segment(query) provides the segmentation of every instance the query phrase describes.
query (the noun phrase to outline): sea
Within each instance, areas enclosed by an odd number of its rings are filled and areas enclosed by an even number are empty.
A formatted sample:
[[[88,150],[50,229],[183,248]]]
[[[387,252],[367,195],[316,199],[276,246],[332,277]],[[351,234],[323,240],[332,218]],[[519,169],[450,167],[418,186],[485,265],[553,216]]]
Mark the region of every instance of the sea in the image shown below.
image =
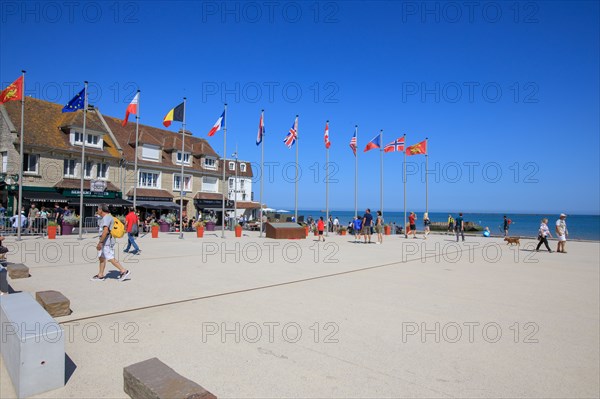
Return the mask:
[[[509,229],[509,235],[523,237],[537,237],[540,224],[542,218],[547,218],[551,233],[555,238],[554,226],[559,214],[505,214],[512,222]],[[600,241],[600,215],[568,215],[566,220],[569,233],[569,239]],[[483,227],[488,227],[493,235],[503,235],[503,213],[463,213],[464,221],[473,222]],[[402,226],[404,220],[404,212],[385,211],[384,216],[385,223],[395,223]],[[342,211],[330,210],[330,216],[338,217],[342,225],[347,225],[354,218],[354,211]],[[451,212],[429,212],[429,216],[432,222],[447,222],[449,213],[455,218],[459,215]],[[299,210],[298,215],[311,216],[316,219],[320,216],[325,217],[325,212],[318,210]],[[417,213],[417,229],[422,230],[423,226],[422,221],[423,213]],[[358,215],[363,215],[365,210],[361,210]]]

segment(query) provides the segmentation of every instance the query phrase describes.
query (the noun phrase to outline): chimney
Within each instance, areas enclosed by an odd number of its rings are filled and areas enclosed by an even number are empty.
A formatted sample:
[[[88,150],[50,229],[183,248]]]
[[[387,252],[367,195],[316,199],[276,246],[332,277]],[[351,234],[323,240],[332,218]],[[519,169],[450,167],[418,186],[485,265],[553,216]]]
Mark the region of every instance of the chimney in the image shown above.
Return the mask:
[[[186,129],[185,132],[186,135],[191,136],[193,135],[192,132]],[[180,134],[182,133],[183,129],[181,129],[177,132]]]

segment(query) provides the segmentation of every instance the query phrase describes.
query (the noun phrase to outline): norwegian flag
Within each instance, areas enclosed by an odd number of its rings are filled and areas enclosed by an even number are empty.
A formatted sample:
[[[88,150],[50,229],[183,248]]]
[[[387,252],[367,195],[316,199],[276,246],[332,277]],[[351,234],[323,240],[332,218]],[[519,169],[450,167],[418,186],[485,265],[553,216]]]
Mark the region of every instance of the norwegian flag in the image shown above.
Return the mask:
[[[357,133],[355,129],[355,132],[353,136],[350,141],[350,143],[349,145],[352,150],[354,154],[354,156],[356,156],[357,144]]]
[[[298,127],[298,118],[297,116],[293,124],[284,140],[285,145],[289,148],[291,149],[291,148],[295,143],[297,139]]]
[[[329,132],[328,122],[327,120],[326,124],[324,137],[325,145],[325,146],[328,150],[330,147]]]
[[[405,139],[406,138],[402,137],[397,139],[393,142],[388,144],[384,147],[384,152],[392,152],[397,151],[401,152],[404,151],[405,145]]]

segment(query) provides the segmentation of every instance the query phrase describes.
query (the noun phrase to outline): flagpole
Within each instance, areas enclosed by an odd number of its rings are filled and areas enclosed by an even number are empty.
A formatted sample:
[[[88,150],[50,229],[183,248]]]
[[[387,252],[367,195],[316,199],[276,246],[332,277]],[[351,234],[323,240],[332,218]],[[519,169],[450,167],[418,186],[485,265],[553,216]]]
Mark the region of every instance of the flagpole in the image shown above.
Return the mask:
[[[299,144],[299,123],[298,119],[299,117],[300,116],[296,115],[295,128],[296,126],[296,157],[295,180],[295,220],[297,223],[298,217],[298,172],[299,166],[298,162]]]
[[[425,156],[426,166],[425,173],[426,193],[426,207],[425,212],[428,213],[428,151],[427,150]],[[428,138],[425,139],[426,147],[425,146],[426,150],[428,147]]]
[[[88,90],[87,92],[88,83],[86,80],[84,83],[84,98],[83,121],[82,147],[81,164],[80,189],[80,207],[79,230],[79,240],[83,239],[82,235],[84,214],[84,207],[83,200],[84,186],[85,164],[85,158],[86,134],[86,122],[88,103]]]
[[[358,217],[358,203],[357,201],[358,197],[358,153],[359,152],[355,151],[355,203],[355,217]],[[358,125],[355,125],[356,147],[358,147]]]
[[[403,135],[404,139],[404,149],[403,154],[404,152],[403,169],[403,175],[404,197],[404,222],[403,229],[405,237],[406,238],[408,238],[406,227],[407,218],[406,215],[406,162],[406,134]]]
[[[185,136],[186,132],[185,129],[186,125],[185,121],[186,101],[186,96],[183,99],[183,107],[182,130],[182,138],[181,161],[180,184],[180,203],[179,226],[180,232],[179,239],[183,239],[183,204],[184,182],[184,158],[185,150]],[[190,155],[190,161],[191,159],[191,153]]]
[[[261,112],[262,127],[261,136],[261,170],[260,193],[260,236],[262,239],[263,233],[263,189],[264,167],[264,138],[265,134],[264,123],[264,108]]]
[[[380,210],[383,216],[383,194],[384,190],[383,185],[384,185],[383,172],[383,148],[384,150],[383,143],[383,130],[381,130],[380,133]]]
[[[136,132],[135,145],[134,168],[135,177],[134,180],[133,203],[134,213],[136,210],[137,198],[138,178],[139,180],[138,173],[138,154],[139,132],[139,118],[140,120],[139,111],[140,113],[139,96],[140,91],[138,88],[137,92],[138,100],[136,114]]]
[[[227,161],[226,153],[227,155],[226,148],[227,120],[227,102],[224,105],[224,131],[223,152],[224,156],[223,165],[223,183],[222,210],[222,233],[221,238],[225,238],[225,192],[227,189],[225,172],[226,170],[226,159]]]
[[[26,71],[22,69],[23,82],[22,80],[21,107],[21,121],[20,144],[20,157],[21,161],[20,164],[18,185],[18,199],[17,220],[19,221],[17,229],[17,240],[20,241],[21,239],[21,233],[22,225],[23,221],[21,217],[22,201],[23,172],[24,146],[24,116],[25,94],[25,75]]]
[[[326,230],[326,235],[328,238],[329,227],[328,222],[329,224],[329,169],[329,149],[326,145],[326,165],[325,163],[326,171],[326,222],[328,227]],[[328,130],[328,124],[329,120],[327,120],[326,124]],[[326,138],[329,140],[329,137]],[[329,132],[326,133],[329,134]]]
[[[234,221],[233,225],[234,229],[235,229],[237,218],[237,197],[238,185],[237,187],[238,181],[238,146],[236,141],[235,160],[235,172],[234,193]]]

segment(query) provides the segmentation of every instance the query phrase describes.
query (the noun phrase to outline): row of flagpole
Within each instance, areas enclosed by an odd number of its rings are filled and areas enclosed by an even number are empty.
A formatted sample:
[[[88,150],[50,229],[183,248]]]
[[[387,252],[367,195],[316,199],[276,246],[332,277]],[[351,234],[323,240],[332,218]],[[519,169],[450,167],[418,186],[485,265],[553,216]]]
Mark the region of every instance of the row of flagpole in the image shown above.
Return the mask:
[[[403,151],[404,155],[403,170],[404,194],[404,223],[406,227],[406,155],[424,154],[426,158],[426,171],[425,175],[426,191],[426,212],[428,212],[428,163],[427,138],[423,141],[405,149],[406,135],[383,147],[383,129],[379,134],[368,143],[363,152],[376,148],[380,149],[380,209],[383,214],[384,183],[383,172],[383,152]],[[81,159],[79,238],[82,238],[83,205],[86,134],[86,123],[88,107],[88,99],[87,92],[88,82],[85,80],[83,89],[63,108],[62,112],[73,112],[83,108],[83,123]],[[163,120],[163,125],[168,128],[173,120],[182,122],[182,136],[180,186],[180,226],[183,226],[183,195],[185,183],[184,175],[185,159],[185,115],[186,97],[183,102],[167,113]],[[6,89],[0,93],[0,104],[13,100],[21,100],[21,119],[20,156],[23,160],[24,112],[25,98],[24,94],[25,82],[25,71],[22,71],[22,76]],[[226,170],[227,154],[226,150],[227,138],[227,104],[224,104],[224,109],[222,114],[208,134],[209,138],[223,128],[223,184],[222,207],[222,235],[224,239],[225,223],[225,210]],[[139,140],[139,101],[140,91],[139,89],[127,109],[122,125],[126,125],[130,114],[136,114],[136,136],[134,164],[135,179],[133,193],[133,206],[135,210],[137,204],[138,172],[137,152]],[[296,115],[294,122],[283,142],[290,148],[296,144],[294,218],[298,221],[298,189],[299,157],[298,132],[299,116]],[[261,146],[260,213],[260,236],[263,236],[264,172],[264,137],[265,133],[264,120],[264,111],[262,109],[260,119],[256,144]],[[354,213],[358,218],[358,157],[356,153],[358,142],[358,125],[355,125],[355,132],[350,142],[350,146],[355,156],[355,188]],[[329,219],[329,149],[331,143],[329,139],[329,119],[325,128],[326,164],[326,218]],[[19,177],[18,210],[17,214],[20,215],[22,207],[22,190],[23,162],[20,162]],[[17,236],[20,241],[22,223],[18,223]],[[180,228],[180,238],[184,237]]]

